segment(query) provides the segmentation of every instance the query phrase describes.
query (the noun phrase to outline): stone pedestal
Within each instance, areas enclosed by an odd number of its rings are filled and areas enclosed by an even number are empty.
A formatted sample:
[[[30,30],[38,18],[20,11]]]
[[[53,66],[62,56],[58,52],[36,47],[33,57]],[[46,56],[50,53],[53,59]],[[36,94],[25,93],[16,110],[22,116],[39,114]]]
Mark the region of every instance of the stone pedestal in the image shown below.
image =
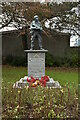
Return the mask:
[[[24,50],[25,53],[28,54],[28,76],[24,76],[26,77],[20,79],[20,80],[15,83],[14,82],[13,88],[22,88],[26,86],[27,84],[29,87],[29,82],[27,82],[27,77],[29,79],[30,78],[31,80],[31,76],[35,78],[35,79],[38,78],[39,79],[40,77],[40,80],[42,76],[45,76],[45,53],[49,50]],[[49,80],[50,81],[46,82],[46,86],[48,87],[57,88],[61,88],[61,87],[58,81],[54,81],[52,77],[51,79],[48,75],[49,79]]]
[[[45,53],[49,50],[25,50],[26,55],[28,52],[28,77],[34,76],[32,77],[36,78],[41,78],[41,76],[45,76]]]

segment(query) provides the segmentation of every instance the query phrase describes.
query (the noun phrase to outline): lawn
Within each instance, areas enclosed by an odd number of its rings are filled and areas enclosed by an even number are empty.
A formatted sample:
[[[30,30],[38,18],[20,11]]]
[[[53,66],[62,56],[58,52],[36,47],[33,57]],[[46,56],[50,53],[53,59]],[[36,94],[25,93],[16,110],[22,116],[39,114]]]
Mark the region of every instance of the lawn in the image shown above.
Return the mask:
[[[56,81],[58,80],[61,85],[63,86],[67,85],[72,86],[72,85],[76,86],[78,83],[78,69],[76,68],[70,69],[72,68],[46,68],[46,75],[50,76],[51,77]],[[3,66],[2,72],[3,74],[3,82],[2,80],[4,86],[5,85],[12,84],[17,81],[22,77],[27,76],[27,68],[25,67],[15,67],[7,66]]]
[[[26,118],[78,118],[78,79],[78,69],[76,68],[46,68],[46,75],[48,75],[57,81],[57,79],[62,87],[61,89],[56,89],[43,87],[39,86],[35,88],[30,87],[26,87],[23,89],[18,89],[12,88],[12,85],[22,77],[25,77],[23,76],[27,75],[27,68],[25,67],[19,67],[3,66],[3,79],[2,83],[3,87],[2,96],[2,105],[3,109],[2,113],[4,114],[1,116],[5,119],[6,118],[21,118],[19,119]]]

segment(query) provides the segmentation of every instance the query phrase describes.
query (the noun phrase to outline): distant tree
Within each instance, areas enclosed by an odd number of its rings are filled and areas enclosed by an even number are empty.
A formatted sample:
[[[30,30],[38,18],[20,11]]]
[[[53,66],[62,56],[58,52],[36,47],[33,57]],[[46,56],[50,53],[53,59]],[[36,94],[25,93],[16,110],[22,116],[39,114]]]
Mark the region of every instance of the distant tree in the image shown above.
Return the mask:
[[[49,19],[52,13],[53,15],[53,12],[51,12],[50,7],[49,9],[46,5],[42,6],[41,5],[40,3],[36,3],[32,4],[34,3],[20,2],[2,2],[1,6],[2,8],[2,26],[0,28],[1,29],[5,27],[10,25],[12,22],[13,26],[14,26],[18,29],[20,29],[20,28],[30,24],[30,21],[32,21],[34,15],[37,14],[38,14],[41,21],[44,21],[45,17],[47,19],[48,17]]]
[[[78,34],[76,35],[80,36],[80,26],[79,28],[80,24],[80,5],[78,2],[74,7],[75,2],[74,5],[73,3],[69,3],[70,4],[67,3],[65,3],[62,5],[56,5],[59,10],[60,6],[62,6],[61,10],[62,9],[63,10],[58,11],[56,15],[55,14],[56,20],[52,18],[51,20],[50,18],[50,28],[52,28],[57,31],[61,32],[65,32],[66,31],[72,34]],[[67,4],[68,4],[68,8],[71,7],[69,8],[73,8],[67,11],[66,8]],[[54,3],[52,7],[55,7]],[[72,7],[69,6],[71,6],[72,4]],[[53,26],[54,24],[54,28]],[[66,4],[66,7],[65,5]]]
[[[24,18],[26,17],[25,14],[26,8],[25,8],[23,3],[15,2],[17,3],[13,2],[14,3],[10,2],[12,3],[4,2],[2,4],[2,24],[1,28],[3,28],[7,26],[10,26],[11,23],[14,24],[12,25],[18,29],[21,29],[19,28],[23,27],[28,24],[27,21],[28,20]],[[23,8],[25,9],[22,9]]]
[[[66,29],[69,33],[73,34],[78,34],[76,35],[80,36],[80,26],[79,28],[80,24],[80,6],[79,2],[73,3],[69,2],[69,3],[58,4],[54,3],[49,4],[48,2],[47,7],[44,3],[43,7],[40,3],[33,3],[35,4],[28,2],[30,3],[26,2],[2,2],[1,6],[2,8],[2,26],[0,28],[1,29],[7,26],[15,27],[19,30],[21,30],[20,36],[21,35],[23,35],[23,27],[24,28],[28,28],[32,20],[34,15],[37,14],[38,14],[41,22],[42,22],[43,26],[44,29],[51,34],[49,30],[52,29],[53,24],[55,25],[54,28],[54,30],[61,32],[64,32]],[[50,20],[50,29],[46,29],[44,24],[47,19]],[[55,17],[57,17],[57,20],[56,21],[52,18]],[[71,11],[72,7],[76,7],[76,8]],[[27,30],[26,32],[24,32],[25,33],[27,34],[27,32],[29,29],[24,29]],[[73,33],[72,32],[73,30]]]

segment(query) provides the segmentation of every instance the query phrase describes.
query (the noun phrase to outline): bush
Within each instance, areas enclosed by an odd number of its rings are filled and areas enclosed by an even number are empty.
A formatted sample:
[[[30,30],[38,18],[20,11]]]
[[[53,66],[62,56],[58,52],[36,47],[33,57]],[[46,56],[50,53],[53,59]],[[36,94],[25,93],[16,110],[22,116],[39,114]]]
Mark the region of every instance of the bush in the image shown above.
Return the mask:
[[[64,67],[62,66],[67,67],[78,67],[79,65],[78,61],[79,63],[79,60],[78,55],[76,53],[71,55],[72,56],[62,58],[60,57],[53,57],[51,54],[47,53],[46,56],[46,68],[47,66],[52,67],[50,66],[59,67]]]
[[[14,66],[25,66],[26,64],[26,58],[24,57],[14,56],[10,55],[6,57],[5,62],[6,64]]]
[[[6,63],[11,63],[13,59],[13,56],[10,55],[6,57]]]
[[[79,59],[77,54],[75,53],[76,54],[72,54],[68,57],[60,58],[62,57],[55,57],[48,53],[46,53],[45,59],[45,63],[46,67],[54,67],[52,66],[57,67],[78,67],[79,65]],[[5,63],[6,64],[14,66],[24,66],[28,63],[26,63],[26,58],[25,57],[15,56],[10,55],[8,56],[4,59],[3,60],[3,65]]]
[[[13,65],[18,66],[25,66],[25,59],[20,57],[15,57],[12,62],[11,65],[12,65],[15,66]]]
[[[48,53],[46,53],[45,60],[46,66],[54,66],[54,59],[52,55]]]
[[[78,56],[79,55],[76,54],[72,55],[72,59],[71,57],[72,61],[72,66],[78,66]]]

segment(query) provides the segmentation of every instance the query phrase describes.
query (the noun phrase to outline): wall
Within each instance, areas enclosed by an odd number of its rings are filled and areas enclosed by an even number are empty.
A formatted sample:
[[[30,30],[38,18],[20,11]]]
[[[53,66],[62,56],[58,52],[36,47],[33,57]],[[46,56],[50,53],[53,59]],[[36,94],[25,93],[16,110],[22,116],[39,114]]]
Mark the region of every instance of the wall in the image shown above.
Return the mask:
[[[68,34],[64,34],[53,32],[50,33],[52,34],[48,36],[50,37],[46,36],[43,32],[42,35],[43,41],[42,39],[43,48],[49,50],[47,51],[55,57],[62,57],[62,58],[66,56],[71,52],[73,48],[70,48],[69,39],[70,41],[70,35]],[[16,56],[22,56],[24,57],[25,55],[22,41],[22,37],[18,34],[21,32],[17,31],[10,31],[6,32],[3,32],[2,35],[2,53],[3,57],[5,57],[9,55]],[[30,48],[30,34],[28,32],[27,40],[29,50]],[[38,47],[37,42],[35,42],[35,45],[37,49]],[[75,48],[73,49],[77,50],[77,48]]]
[[[2,35],[2,54],[4,57],[8,55],[17,56],[24,56],[25,54],[24,53],[24,49],[23,48],[21,36],[19,36],[19,32],[17,31],[8,32],[10,31],[6,32],[3,32]]]

